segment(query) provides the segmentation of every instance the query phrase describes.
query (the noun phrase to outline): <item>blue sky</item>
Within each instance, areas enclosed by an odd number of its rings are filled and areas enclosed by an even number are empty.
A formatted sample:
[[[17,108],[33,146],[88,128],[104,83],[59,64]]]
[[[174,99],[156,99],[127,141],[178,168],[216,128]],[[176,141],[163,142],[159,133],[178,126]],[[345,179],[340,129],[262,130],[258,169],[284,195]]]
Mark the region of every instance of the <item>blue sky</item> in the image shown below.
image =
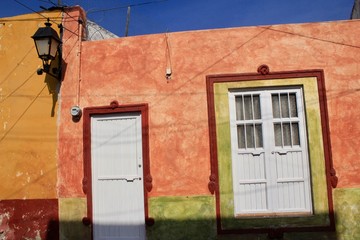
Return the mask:
[[[350,16],[354,0],[131,0],[61,0],[61,3],[68,6],[78,5],[82,6],[87,13],[88,19],[93,21],[119,36],[124,36],[125,30],[127,10],[127,5],[132,5],[130,18],[129,31],[129,36],[157,33],[181,31],[245,26],[268,25],[290,23],[316,22],[323,21],[346,20],[350,18]],[[2,6],[0,9],[0,18],[32,12],[30,9],[37,11],[41,10],[40,5],[47,8],[53,6],[58,3],[58,0],[2,0]]]

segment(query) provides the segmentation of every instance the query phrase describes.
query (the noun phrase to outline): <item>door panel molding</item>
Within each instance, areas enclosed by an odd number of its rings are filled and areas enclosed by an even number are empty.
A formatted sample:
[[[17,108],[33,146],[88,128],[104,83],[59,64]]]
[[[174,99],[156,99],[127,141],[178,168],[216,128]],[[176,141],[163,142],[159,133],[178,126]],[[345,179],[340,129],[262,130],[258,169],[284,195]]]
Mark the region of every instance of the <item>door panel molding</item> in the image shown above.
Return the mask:
[[[86,225],[92,225],[93,219],[92,220],[93,211],[92,204],[93,206],[92,195],[92,180],[91,157],[91,117],[95,115],[104,115],[122,113],[132,113],[136,112],[140,113],[141,117],[142,141],[143,175],[144,177],[144,211],[146,225],[150,226],[154,224],[154,220],[148,216],[148,194],[152,189],[152,177],[150,171],[149,144],[148,108],[148,104],[146,103],[123,105],[119,105],[117,101],[112,101],[108,106],[102,106],[88,107],[84,108],[83,123],[83,157],[84,161],[83,164],[84,177],[82,182],[83,190],[86,196],[87,202],[87,216],[83,218],[83,223]],[[93,230],[92,232],[92,240],[93,238]]]

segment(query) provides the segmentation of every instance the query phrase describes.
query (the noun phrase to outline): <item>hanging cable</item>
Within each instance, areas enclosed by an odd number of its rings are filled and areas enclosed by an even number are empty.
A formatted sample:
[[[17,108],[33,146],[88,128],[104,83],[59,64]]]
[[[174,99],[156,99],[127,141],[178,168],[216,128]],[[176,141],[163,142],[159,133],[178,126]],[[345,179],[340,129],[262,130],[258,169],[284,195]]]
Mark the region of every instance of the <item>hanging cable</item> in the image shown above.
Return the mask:
[[[170,42],[168,34],[168,32],[165,33],[166,47],[166,78],[168,80],[172,79],[171,78],[172,72],[172,68],[171,53],[171,49]]]
[[[47,85],[45,84],[44,86],[39,92],[36,96],[27,107],[17,119],[13,125],[12,125],[8,131],[6,131],[0,140],[1,143],[14,128],[23,117],[30,108],[39,97],[40,95],[46,87]]]
[[[19,4],[31,11],[41,16],[45,19],[49,19],[49,21],[57,25],[59,25],[58,23],[51,19],[50,19],[44,15],[39,12],[36,11],[24,4],[17,0],[12,0]],[[65,29],[75,35],[79,35],[74,32],[63,26],[60,26],[64,29]]]
[[[159,1],[154,1],[141,3],[137,4],[132,4],[124,6],[122,6],[111,8],[102,9],[90,11],[87,12],[87,14],[93,13],[102,12],[110,11],[120,9],[131,7],[133,7],[145,5],[161,2],[167,1],[169,0],[157,0]]]
[[[48,1],[43,0],[39,0],[39,1],[46,2],[51,4],[55,7],[59,7],[64,8],[68,6],[65,5],[56,4],[51,0],[46,0]],[[69,14],[68,12],[64,11],[63,11],[65,14],[71,18],[76,21],[80,24],[83,24],[83,21],[81,19],[77,19]],[[50,9],[45,9],[48,10]]]
[[[1,80],[0,85],[1,86],[10,76],[20,65],[33,50],[35,47],[36,46],[32,46],[26,53],[22,58],[22,59],[17,62],[15,67],[11,70],[5,78]]]
[[[0,103],[4,102],[6,99],[10,97],[27,82],[35,75],[36,71],[34,71],[26,80],[17,87],[10,93],[4,97],[4,98],[0,100]]]

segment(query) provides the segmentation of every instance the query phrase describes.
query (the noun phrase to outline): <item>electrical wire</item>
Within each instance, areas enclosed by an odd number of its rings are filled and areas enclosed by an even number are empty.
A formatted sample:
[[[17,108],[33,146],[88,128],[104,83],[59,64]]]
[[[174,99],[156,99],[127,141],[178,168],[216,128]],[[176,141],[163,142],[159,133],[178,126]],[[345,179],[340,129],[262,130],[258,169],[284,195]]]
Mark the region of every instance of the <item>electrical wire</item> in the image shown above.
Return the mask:
[[[53,23],[58,25],[58,23],[53,20],[52,20],[39,12],[36,11],[24,4],[17,0],[12,0],[19,4],[31,11],[41,16],[45,19],[49,20],[49,21],[53,22]],[[61,27],[63,28],[75,35],[78,36],[78,34],[63,26]]]
[[[48,3],[50,3],[55,6],[59,6],[52,1],[53,0],[48,0]]]
[[[52,3],[52,4],[54,3],[50,0],[38,0],[39,2],[48,3]]]
[[[167,1],[169,0],[160,0],[156,1],[153,1],[136,4],[133,4],[116,7],[103,9],[96,10],[90,11],[87,12],[87,14],[93,13],[102,12],[110,11],[119,9],[128,8],[129,6],[132,7],[140,6],[145,5],[161,2]]]
[[[23,112],[18,118],[15,122],[10,128],[8,131],[6,131],[0,140],[0,144],[1,143],[17,124],[24,116],[26,113],[34,103],[39,97],[40,95],[46,87],[47,85],[45,84],[44,86],[36,96],[27,107]]]
[[[46,2],[51,4],[55,7],[66,7],[66,5],[61,5],[61,6],[55,3],[51,0],[46,0],[48,1],[43,0],[39,0],[39,1]],[[75,18],[65,11],[64,12],[65,14],[71,18],[76,21],[80,24],[84,24],[82,23],[84,22],[79,19],[77,19]]]
[[[339,45],[356,48],[360,48],[360,46],[353,45],[339,42],[334,41],[320,38],[306,35],[298,33],[288,31],[277,29],[271,26],[272,27],[268,27],[267,29],[272,31],[296,36],[310,39],[320,41],[329,43]],[[262,28],[266,28],[264,27],[259,27]]]
[[[6,99],[10,97],[27,82],[35,75],[36,71],[34,71],[26,80],[17,87],[11,92],[2,99],[1,98],[0,103],[4,102]]]
[[[48,19],[49,18],[40,13],[36,11],[24,4],[17,0],[12,0],[24,7],[33,12],[38,14],[44,18],[44,19]]]
[[[10,77],[10,76],[20,65],[32,51],[35,47],[36,46],[32,46],[22,58],[20,61],[18,61],[16,65],[8,74],[2,81],[1,79],[0,86]]]
[[[1,19],[0,23],[1,21],[1,23],[12,22],[20,22],[24,21],[25,22],[34,21],[38,21],[43,19],[43,17],[39,18],[41,17],[37,18],[33,18],[19,19]],[[56,19],[60,20],[63,18],[61,17],[52,17],[52,19]]]

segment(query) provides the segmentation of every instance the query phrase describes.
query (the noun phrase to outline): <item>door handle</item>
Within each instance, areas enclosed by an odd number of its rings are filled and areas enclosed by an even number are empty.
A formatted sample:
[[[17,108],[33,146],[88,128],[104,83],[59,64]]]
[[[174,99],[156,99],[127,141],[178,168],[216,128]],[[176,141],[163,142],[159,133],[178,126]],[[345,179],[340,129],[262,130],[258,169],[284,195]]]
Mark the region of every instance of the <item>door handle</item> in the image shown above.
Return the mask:
[[[139,177],[132,177],[128,178],[124,177],[108,176],[100,176],[102,177],[98,177],[98,180],[102,181],[107,180],[124,180],[128,182],[134,182],[136,180],[140,180],[143,178]]]
[[[141,177],[137,177],[139,178],[125,179],[123,180],[126,180],[128,182],[134,182],[136,180],[141,180]]]
[[[280,155],[285,155],[289,153],[296,152],[294,153],[299,152],[303,151],[300,149],[284,149],[286,150],[281,150],[273,151],[270,153],[274,154],[276,153]]]
[[[287,150],[283,151],[273,151],[270,153],[275,154],[276,153],[280,155],[285,155],[290,151],[285,151]]]

